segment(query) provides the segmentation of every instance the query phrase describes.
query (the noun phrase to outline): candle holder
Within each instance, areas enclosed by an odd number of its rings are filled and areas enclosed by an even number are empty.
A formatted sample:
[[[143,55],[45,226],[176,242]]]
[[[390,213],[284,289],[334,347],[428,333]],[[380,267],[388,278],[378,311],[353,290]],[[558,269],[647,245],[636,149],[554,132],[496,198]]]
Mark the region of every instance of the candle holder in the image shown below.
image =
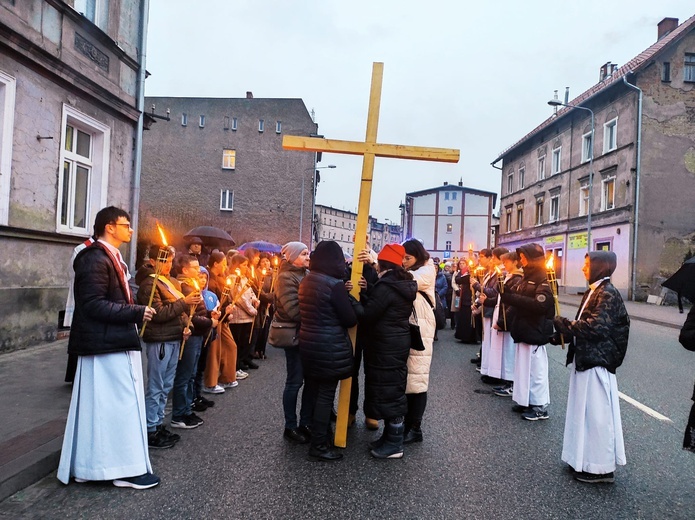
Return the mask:
[[[190,306],[188,322],[187,323],[186,328],[190,329],[192,323],[192,319],[195,313],[196,308],[198,304],[191,304]],[[181,345],[179,357],[179,360],[181,360],[183,355],[184,349],[187,339],[188,338],[184,338]],[[195,280],[193,280],[194,287],[196,292],[200,293],[200,288],[198,282]]]
[[[505,276],[503,272],[498,265],[495,269],[498,277],[498,283],[500,294],[504,294],[504,290]],[[507,331],[506,314],[506,308],[504,303],[500,301],[500,306],[502,311],[503,317],[503,323],[505,331]]]
[[[147,306],[151,307],[156,289],[157,282],[164,266],[168,261],[169,255],[170,253],[167,244],[159,247],[159,249],[155,265],[155,274]],[[144,334],[148,321],[143,321],[139,336],[142,338]]]
[[[546,263],[547,279],[552,291],[554,300],[555,311],[555,315],[560,316],[560,309],[558,295],[558,286],[556,274],[554,267],[554,259],[551,253],[551,255]],[[563,351],[565,348],[565,344],[563,336],[561,332],[560,336],[561,344]]]

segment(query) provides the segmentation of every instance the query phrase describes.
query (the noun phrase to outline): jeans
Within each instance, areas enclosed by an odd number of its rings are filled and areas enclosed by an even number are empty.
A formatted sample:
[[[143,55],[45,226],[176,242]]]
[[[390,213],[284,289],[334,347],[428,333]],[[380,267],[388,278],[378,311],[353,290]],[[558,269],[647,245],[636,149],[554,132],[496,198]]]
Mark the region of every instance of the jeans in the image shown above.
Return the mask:
[[[202,344],[204,338],[201,336],[190,336],[184,346],[183,354],[178,362],[175,375],[173,390],[173,405],[172,418],[179,419],[192,413],[191,407],[195,396],[195,381],[198,362],[200,356]]]
[[[148,377],[145,398],[147,425],[148,432],[154,432],[159,425],[163,422],[167,397],[173,386],[181,341],[167,342],[145,343],[147,358],[147,373]]]
[[[295,347],[284,348],[287,367],[287,374],[285,386],[283,394],[283,406],[285,418],[285,429],[293,429],[297,428],[297,413],[296,413],[298,394],[304,383],[303,370],[300,357],[299,348]],[[299,426],[309,426],[312,416],[313,400],[310,392],[305,386],[302,396],[302,400],[300,412]]]
[[[309,392],[314,396],[314,405],[310,428],[311,430],[311,445],[316,446],[327,445],[329,438],[330,420],[336,392],[338,380],[314,380],[308,379],[305,388],[306,393],[308,387]]]

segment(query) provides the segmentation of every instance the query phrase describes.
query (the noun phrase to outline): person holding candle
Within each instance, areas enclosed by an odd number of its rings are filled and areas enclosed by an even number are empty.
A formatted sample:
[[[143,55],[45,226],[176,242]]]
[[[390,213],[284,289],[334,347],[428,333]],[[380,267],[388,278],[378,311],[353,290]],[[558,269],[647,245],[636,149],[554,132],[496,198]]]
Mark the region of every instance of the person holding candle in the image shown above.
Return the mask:
[[[272,307],[273,297],[271,288],[273,280],[270,257],[269,253],[261,252],[257,271],[260,275],[258,291],[258,296],[260,303],[258,310],[258,316],[254,323],[255,330],[253,340],[254,359],[266,359],[266,346],[269,328],[273,311]]]
[[[618,264],[615,253],[608,251],[593,251],[586,254],[582,270],[590,289],[585,293],[574,321],[560,316],[554,318],[555,329],[568,344],[567,364],[570,368],[569,390],[562,453],[561,459],[574,469],[576,480],[588,483],[614,482],[614,473],[616,466],[626,464],[617,382],[615,372],[624,360],[628,344],[630,320],[619,291],[611,284],[610,277]],[[553,343],[558,344],[560,339],[555,336]]]
[[[458,307],[452,304],[452,313],[456,313],[456,331],[454,337],[462,343],[471,344],[477,344],[476,333],[472,325],[473,324],[471,316],[472,308],[471,275],[470,275],[468,262],[464,259],[460,259],[458,263],[457,269],[452,276],[452,285],[454,297],[459,299]]]
[[[481,355],[481,380],[487,384],[497,384],[501,381],[499,379],[489,375],[490,355],[492,332],[492,320],[497,299],[499,294],[498,281],[498,277],[495,268],[499,261],[499,256],[497,256],[489,249],[485,248],[480,251],[479,258],[479,263],[482,268],[481,273],[482,278],[473,280],[472,285],[472,290],[478,294],[477,300],[480,307],[482,330]],[[507,248],[497,248],[499,254],[507,252]]]
[[[512,316],[507,315],[510,333],[516,344],[513,394],[512,399],[517,403],[511,410],[521,414],[523,419],[531,421],[544,420],[549,418],[548,408],[549,402],[548,358],[545,346],[553,335],[553,319],[555,314],[553,293],[547,281],[544,248],[535,242],[516,249],[524,272],[522,280],[514,289],[501,294],[501,303],[514,308]]]
[[[219,324],[220,314],[220,303],[217,296],[214,292],[209,290],[209,280],[210,276],[208,270],[204,267],[200,267],[199,278],[199,286],[201,289],[201,295],[206,308],[208,319],[216,315],[217,322],[217,326],[211,328],[204,337],[194,379],[195,399],[191,411],[200,412],[204,411],[214,406],[215,402],[207,398],[203,395],[205,369],[207,364],[207,359],[210,349],[210,345],[217,336],[216,328]]]
[[[253,281],[249,276],[249,261],[245,255],[237,254],[232,257],[229,267],[230,276],[232,280],[233,292],[232,296],[237,302],[229,316],[230,330],[237,346],[237,370],[259,369],[259,365],[253,362],[250,342],[253,324],[258,313],[257,309],[260,302],[252,288]]]
[[[130,242],[133,233],[128,212],[112,206],[98,211],[93,229],[97,240],[78,254],[73,264],[75,275],[75,306],[68,346],[68,353],[78,356],[77,365],[57,476],[66,485],[73,476],[77,482],[112,480],[115,486],[145,489],[158,485],[161,479],[152,473],[147,443],[144,391],[142,380],[141,347],[136,325],[151,320],[156,313],[152,307],[134,304],[128,281],[128,269],[118,248],[121,244]]]

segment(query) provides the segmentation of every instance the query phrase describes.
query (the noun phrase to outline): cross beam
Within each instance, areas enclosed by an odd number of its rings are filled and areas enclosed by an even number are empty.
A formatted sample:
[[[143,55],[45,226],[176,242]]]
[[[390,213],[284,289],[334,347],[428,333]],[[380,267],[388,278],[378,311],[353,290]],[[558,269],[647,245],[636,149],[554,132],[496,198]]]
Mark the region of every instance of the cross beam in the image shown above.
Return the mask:
[[[363,156],[362,174],[355,234],[354,256],[367,247],[366,236],[367,232],[374,164],[375,157],[383,157],[456,163],[459,159],[459,150],[455,149],[433,148],[376,143],[383,76],[383,63],[375,62],[373,66],[367,122],[366,137],[364,142],[327,139],[287,135],[283,136],[283,148],[288,150],[336,153]],[[351,386],[351,377],[341,381],[339,395],[338,418],[336,423],[335,446],[346,447],[347,427]],[[358,282],[362,275],[363,266],[361,262],[353,262],[352,277],[353,288],[352,295],[359,299],[359,290]],[[354,346],[356,339],[356,326],[350,330],[350,337]]]

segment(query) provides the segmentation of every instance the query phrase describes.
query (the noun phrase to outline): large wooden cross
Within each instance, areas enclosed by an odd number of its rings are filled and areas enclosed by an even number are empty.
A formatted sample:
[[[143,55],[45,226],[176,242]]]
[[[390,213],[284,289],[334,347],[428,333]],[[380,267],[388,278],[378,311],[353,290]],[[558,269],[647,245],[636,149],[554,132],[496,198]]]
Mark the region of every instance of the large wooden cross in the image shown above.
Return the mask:
[[[321,152],[359,155],[363,156],[362,174],[355,234],[354,257],[367,246],[366,239],[371,196],[374,163],[375,157],[383,157],[455,163],[459,161],[459,150],[376,143],[380,107],[383,72],[383,63],[375,62],[373,66],[365,142],[350,141],[287,135],[283,136],[283,148],[288,150]],[[339,396],[338,416],[334,444],[339,447],[346,447],[348,417],[351,388],[351,377],[341,381]],[[353,286],[352,295],[359,299],[358,281],[362,275],[363,263],[354,261],[351,279]],[[356,327],[349,332],[354,346],[356,339]]]

